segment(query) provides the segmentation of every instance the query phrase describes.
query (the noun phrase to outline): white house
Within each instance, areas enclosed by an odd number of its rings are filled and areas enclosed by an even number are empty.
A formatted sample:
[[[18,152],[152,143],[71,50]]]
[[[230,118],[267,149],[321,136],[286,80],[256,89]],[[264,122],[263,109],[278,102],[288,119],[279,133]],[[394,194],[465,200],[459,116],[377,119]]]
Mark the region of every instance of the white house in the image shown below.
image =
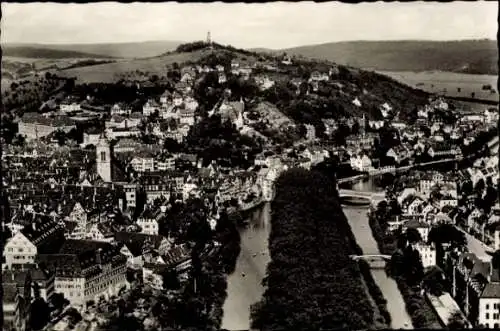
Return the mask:
[[[362,172],[369,171],[372,167],[372,162],[370,158],[365,154],[359,155],[361,154],[359,154],[351,156],[350,162],[352,169],[357,170]]]

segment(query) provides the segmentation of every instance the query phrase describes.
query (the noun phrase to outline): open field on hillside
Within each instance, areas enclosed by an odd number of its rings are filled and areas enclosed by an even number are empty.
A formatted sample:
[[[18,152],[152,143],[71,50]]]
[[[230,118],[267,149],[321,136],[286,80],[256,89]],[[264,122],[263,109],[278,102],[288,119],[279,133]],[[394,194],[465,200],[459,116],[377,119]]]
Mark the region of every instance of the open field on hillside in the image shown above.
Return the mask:
[[[64,77],[77,77],[77,83],[103,82],[106,83],[112,82],[117,80],[119,75],[124,73],[138,70],[149,74],[166,75],[167,66],[173,64],[174,62],[181,63],[188,61],[195,61],[207,54],[207,50],[188,53],[175,53],[162,56],[144,59],[126,60],[122,60],[112,63],[69,69],[56,72],[58,75]]]
[[[433,71],[429,72],[401,72],[379,71],[381,73],[387,75],[408,85],[431,93],[442,94],[451,97],[459,97],[470,98],[473,92],[476,99],[498,101],[498,92],[494,93],[490,91],[482,89],[483,85],[490,84],[495,91],[497,91],[497,82],[498,76],[490,75],[482,75],[462,74],[458,73]]]

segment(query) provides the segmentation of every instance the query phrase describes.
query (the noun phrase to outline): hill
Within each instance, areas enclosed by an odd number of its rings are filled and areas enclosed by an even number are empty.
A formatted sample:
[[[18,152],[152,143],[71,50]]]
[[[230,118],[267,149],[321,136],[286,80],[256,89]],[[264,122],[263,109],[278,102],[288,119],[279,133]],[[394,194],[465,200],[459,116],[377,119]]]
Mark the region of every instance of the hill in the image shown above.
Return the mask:
[[[39,50],[39,52],[46,50],[65,52],[88,53],[85,57],[101,57],[132,58],[150,57],[159,55],[166,52],[174,50],[182,42],[172,41],[148,41],[144,42],[114,43],[79,44],[7,44],[7,49],[12,48],[12,49],[27,48]],[[26,58],[31,56],[22,56]],[[21,56],[19,55],[11,55],[14,56]],[[25,54],[29,55],[30,53]]]
[[[87,58],[111,58],[112,56],[101,55],[71,50],[67,50],[46,48],[33,46],[13,46],[8,44],[2,46],[3,56],[15,57],[20,58],[41,59],[39,58],[48,59],[65,59],[72,58],[70,59]]]
[[[329,60],[341,64],[373,70],[388,71],[430,71],[434,70],[476,74],[498,74],[498,51],[496,41],[488,40],[464,40],[462,41],[365,41],[339,42],[305,46],[280,50],[275,52],[285,52],[292,55]]]

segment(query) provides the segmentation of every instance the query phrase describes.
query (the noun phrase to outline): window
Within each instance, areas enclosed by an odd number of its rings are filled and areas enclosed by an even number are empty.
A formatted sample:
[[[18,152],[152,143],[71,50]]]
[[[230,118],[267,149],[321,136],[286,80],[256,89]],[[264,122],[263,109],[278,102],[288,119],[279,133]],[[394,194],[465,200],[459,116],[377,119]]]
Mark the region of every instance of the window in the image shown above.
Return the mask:
[[[489,318],[489,313],[486,313],[485,315],[485,319],[488,320]],[[488,305],[487,304],[487,306],[488,306]]]
[[[489,310],[489,304],[486,304],[486,310]]]
[[[100,155],[101,157],[101,162],[106,162],[106,153],[105,151],[101,151]]]
[[[495,323],[494,326],[495,329],[499,328],[499,323]]]
[[[497,304],[495,304],[497,303],[493,304],[493,309],[497,309]]]
[[[493,318],[494,320],[498,320],[499,319],[499,315],[500,314],[497,313],[493,314]]]

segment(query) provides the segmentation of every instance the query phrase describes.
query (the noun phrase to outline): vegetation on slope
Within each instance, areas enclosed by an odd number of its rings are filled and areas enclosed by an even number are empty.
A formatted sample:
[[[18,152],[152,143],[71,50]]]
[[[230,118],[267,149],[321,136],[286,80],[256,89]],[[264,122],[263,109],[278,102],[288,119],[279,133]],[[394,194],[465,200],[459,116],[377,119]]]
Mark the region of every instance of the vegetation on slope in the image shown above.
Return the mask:
[[[364,41],[329,43],[318,45],[312,45],[282,50],[289,54],[334,61],[341,64],[364,68],[370,68],[376,70],[399,71],[424,71],[437,70],[476,74],[498,74],[498,51],[496,41],[488,40],[465,40],[463,41]]]
[[[47,58],[54,59],[77,58],[112,58],[112,56],[100,55],[68,50],[63,50],[44,48],[24,46],[12,46],[6,45],[2,47],[4,57],[5,56],[19,57],[26,58]]]
[[[365,291],[357,264],[348,256],[354,253],[353,247],[350,241],[353,235],[336,197],[335,185],[321,174],[300,169],[292,169],[283,174],[277,182],[277,194],[273,204],[272,228],[269,240],[269,247],[271,258],[264,282],[267,288],[261,301],[252,308],[252,327],[262,330],[310,330],[348,328],[357,329],[368,328],[373,325],[374,313]]]

